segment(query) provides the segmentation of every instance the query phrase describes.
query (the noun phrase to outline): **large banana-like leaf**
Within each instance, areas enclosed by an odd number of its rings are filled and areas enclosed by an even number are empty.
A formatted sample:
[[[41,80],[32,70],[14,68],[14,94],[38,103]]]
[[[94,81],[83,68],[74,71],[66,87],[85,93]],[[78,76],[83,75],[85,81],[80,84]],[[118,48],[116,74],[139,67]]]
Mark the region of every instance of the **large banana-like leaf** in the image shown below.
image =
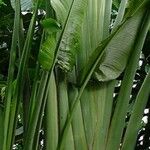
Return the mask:
[[[80,53],[78,54],[77,67],[78,72],[79,72],[81,68],[85,65],[88,59],[88,58],[97,46],[99,42],[101,42],[103,38],[105,38],[109,33],[109,28],[110,20],[109,15],[111,11],[112,10],[108,8],[111,4],[111,1],[109,0],[107,2],[103,0],[102,1],[96,0],[88,0],[88,5],[85,17],[84,18],[80,39]],[[88,85],[85,89],[81,98],[81,107],[84,123],[85,132],[88,148],[89,149],[99,150],[100,143],[103,143],[104,135],[106,132],[103,135],[102,126],[99,124],[102,124],[103,117],[104,111],[103,106],[105,106],[106,99],[105,94],[109,92],[110,94],[111,92],[107,90],[107,85],[102,86],[94,83],[90,84],[88,84]],[[107,107],[111,109],[111,104]],[[105,126],[106,130],[107,128],[106,122]],[[109,98],[109,102],[111,103],[112,102]],[[104,12],[108,12],[107,14]],[[103,130],[105,130],[104,127]],[[109,114],[108,117],[109,119]]]
[[[111,80],[116,78],[121,74],[125,67],[127,63],[128,59],[129,56],[137,34],[139,26],[141,22],[141,18],[143,14],[144,13],[139,13],[127,21],[126,22],[121,28],[111,41],[110,41],[105,50],[105,53],[102,59],[104,60],[100,63],[100,65],[98,69],[95,73],[96,78],[100,81],[106,81]]]
[[[142,23],[143,16],[145,11],[145,8],[142,9],[141,4],[140,2],[139,5],[137,5],[141,7],[135,7],[133,12],[126,18],[118,28],[118,29],[114,31],[110,37],[100,44],[93,53],[92,56],[93,59],[90,59],[85,66],[84,70],[83,71],[83,79],[81,76],[82,82],[80,89],[79,87],[79,92],[78,96],[75,100],[75,102],[70,112],[64,131],[63,137],[66,137],[67,133],[67,131],[71,122],[73,114],[78,105],[84,90],[96,67],[97,67],[103,63],[106,59],[108,56],[107,48],[109,48],[110,52],[115,49],[112,49],[109,47],[111,43],[113,48],[113,44],[120,42],[120,37],[122,38],[121,40],[124,40],[124,43],[118,47],[118,51],[115,51],[115,53],[117,52],[118,54],[121,50],[123,55],[126,57],[127,60],[123,60],[124,63],[123,62],[123,67],[125,67],[124,64],[125,62],[126,64],[129,56],[128,52],[129,53],[130,53],[133,45],[134,45],[137,34],[139,28]],[[116,75],[114,72],[113,76],[105,76],[102,78],[101,76],[101,81],[105,81],[114,79],[118,76],[114,77]],[[130,28],[131,23],[135,25],[131,27],[135,27],[134,31],[129,34],[127,31],[131,29]],[[130,38],[127,38],[127,41],[125,41],[126,36],[125,32],[127,32],[128,33]],[[60,147],[62,147],[64,143],[63,139]],[[111,65],[106,67],[110,67],[110,70],[112,70],[110,66],[113,64],[109,64]],[[125,55],[124,54],[127,50],[127,54]],[[122,61],[122,60],[118,59],[120,61]],[[103,59],[100,58],[104,57],[103,58]],[[117,67],[119,66],[120,68],[119,64]],[[111,73],[111,72],[112,71],[108,72]],[[121,37],[123,36],[124,38]],[[123,48],[124,50],[121,49]],[[128,25],[128,29],[127,27]],[[100,62],[101,60],[101,64]]]
[[[68,5],[70,4],[69,10],[66,8],[64,7],[66,7],[62,2],[58,0],[56,1],[53,0],[51,1],[54,8],[55,9],[59,10],[57,14],[56,15],[58,16],[58,20],[60,20],[62,24],[63,27],[64,25],[64,33],[63,33],[59,48],[58,65],[59,63],[60,67],[66,71],[70,71],[75,63],[75,56],[77,52],[78,39],[78,35],[80,30],[84,15],[85,10],[87,5],[87,1],[85,0],[72,0],[71,2],[68,0]]]
[[[125,124],[125,120],[127,111],[132,89],[134,77],[136,72],[139,61],[140,54],[145,41],[146,35],[148,31],[149,23],[149,10],[144,9],[143,11],[144,13],[142,20],[141,25],[139,29],[138,35],[136,37],[135,43],[129,60],[127,66],[125,70],[124,76],[121,84],[121,88],[120,90],[116,101],[117,101],[114,112],[112,118],[111,124],[109,128],[109,132],[107,140],[106,149],[111,150],[112,148],[115,150],[116,150],[120,147],[120,143],[123,131]],[[133,147],[132,149],[134,149]]]
[[[97,60],[97,56],[103,51],[104,54],[103,54],[102,58],[99,63],[98,67],[95,73],[94,74],[96,78],[100,81],[108,81],[116,78],[121,74],[125,67],[133,45],[140,25],[143,13],[138,11],[145,3],[146,5],[147,0],[144,1],[144,2],[138,3],[137,7],[131,8],[133,7],[128,7],[133,10],[127,15],[126,14],[126,18],[123,23],[119,26],[117,30],[114,31],[110,37],[100,44],[97,48],[93,53],[89,59],[89,60],[85,66],[86,66],[83,70],[83,75],[81,78],[81,83],[84,79],[84,78],[91,68],[90,66],[93,66],[94,62],[94,60]],[[133,15],[134,13],[135,15],[133,17],[129,17]],[[135,14],[135,12],[136,12],[138,13]]]
[[[87,3],[86,5],[86,0],[81,0],[83,1],[77,0],[69,1],[69,0],[65,3],[66,5],[59,0],[51,0],[52,5],[55,10],[57,10],[56,13],[56,14],[58,21],[60,21],[63,27],[61,38],[58,42],[57,45],[59,45],[57,50],[58,52],[58,63],[61,68],[66,71],[70,71],[75,63],[75,57],[77,50],[78,40],[78,36],[79,32],[82,22],[84,15],[85,10]],[[50,66],[51,68],[52,61],[47,64],[46,63],[49,60],[53,60],[51,56],[55,55],[54,54],[52,50],[49,47],[50,45],[48,41],[47,44],[44,44],[45,49],[47,46],[47,50],[49,49],[49,52],[44,51],[42,52],[42,56],[41,58],[47,57],[47,61],[45,61],[45,65],[43,62],[47,70]],[[50,65],[47,68],[46,66]],[[50,54],[53,53],[52,55]]]
[[[104,26],[104,19],[105,5],[105,1],[93,0],[94,1],[88,0],[88,5],[86,13],[84,19],[81,31],[80,38],[80,43],[79,47],[80,49],[80,53],[78,54],[78,58],[77,63],[79,64],[78,67],[79,72],[83,66],[87,63],[88,59],[88,58],[100,42],[102,41],[104,32],[103,33],[103,28],[107,28],[105,27]]]

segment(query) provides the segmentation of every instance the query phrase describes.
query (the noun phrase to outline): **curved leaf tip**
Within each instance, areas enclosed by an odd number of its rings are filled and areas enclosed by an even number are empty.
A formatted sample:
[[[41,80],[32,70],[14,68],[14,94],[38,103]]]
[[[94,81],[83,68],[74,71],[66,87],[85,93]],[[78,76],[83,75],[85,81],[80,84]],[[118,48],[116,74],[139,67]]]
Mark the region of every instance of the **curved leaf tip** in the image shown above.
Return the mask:
[[[127,20],[123,25],[117,32],[116,34],[110,41],[105,49],[105,54],[103,58],[99,64],[99,66],[95,73],[95,77],[100,81],[107,81],[115,79],[122,73],[125,68],[130,57],[131,52],[134,50],[134,47],[133,47],[138,37],[137,36],[138,31],[141,25],[141,20],[145,11],[142,8],[141,10],[137,12],[134,16]]]

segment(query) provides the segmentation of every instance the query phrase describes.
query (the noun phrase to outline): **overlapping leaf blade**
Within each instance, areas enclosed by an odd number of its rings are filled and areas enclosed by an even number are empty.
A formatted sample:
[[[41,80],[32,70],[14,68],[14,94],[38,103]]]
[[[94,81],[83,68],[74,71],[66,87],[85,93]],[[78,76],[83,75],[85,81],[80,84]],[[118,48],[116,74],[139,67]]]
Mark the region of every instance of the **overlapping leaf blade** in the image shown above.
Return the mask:
[[[87,63],[82,71],[83,72],[81,78],[80,76],[81,82],[81,84],[86,75],[89,71],[95,62],[93,61],[97,60],[98,56],[98,54],[99,56],[102,50],[104,53],[101,60],[99,62],[99,66],[97,63],[97,69],[94,74],[96,78],[100,81],[108,81],[116,78],[121,74],[125,67],[129,56],[131,51],[132,46],[133,46],[136,35],[142,18],[142,13],[140,16],[140,12],[136,15],[130,18],[130,16],[131,16],[146,4],[147,0],[145,0],[141,5],[140,1],[137,6],[136,4],[137,7],[132,8],[128,7],[133,10],[132,11],[130,14],[126,15],[126,18],[122,23],[106,40],[99,44],[99,45],[92,54],[87,62]]]
[[[139,129],[140,124],[141,126],[141,122],[144,110],[146,106],[150,92],[150,89],[148,88],[150,81],[150,71],[149,71],[148,75],[147,75],[139,92],[137,96],[136,101],[134,105],[133,112],[132,110],[131,118],[128,125],[126,133],[124,139],[122,150],[127,150],[125,149],[132,150],[135,145],[137,136]]]
[[[118,77],[123,71],[126,65],[135,40],[138,29],[141,22],[141,18],[143,14],[139,14],[126,21],[126,23],[122,26],[118,32],[111,41],[110,41],[105,50],[105,53],[102,59],[102,62],[100,62],[100,65],[98,69],[95,73],[96,78],[100,81],[106,81],[114,79]]]
[[[124,28],[127,25],[135,22],[136,26],[135,24],[136,29],[131,34],[129,39],[123,43],[125,49],[124,49],[126,58],[125,59],[127,60],[123,60],[122,67],[124,67],[120,73],[123,71],[126,65],[127,61],[129,57],[129,51],[128,51],[133,45],[135,41],[137,34],[137,32],[142,22],[143,15],[145,11],[145,8],[140,7],[135,7],[133,12],[134,16],[130,18],[130,17],[125,20],[124,21],[112,35],[107,39],[99,46],[96,49],[93,53],[92,58],[94,59],[90,59],[86,65],[83,71],[83,77],[81,81],[78,97],[77,97],[73,106],[71,110],[66,124],[66,128],[64,129],[64,133],[63,137],[65,137],[67,134],[68,128],[71,122],[73,114],[79,103],[81,96],[83,93],[83,92],[95,69],[95,68],[99,66],[100,62],[103,62],[107,57],[107,56],[106,50],[107,46],[111,46],[109,45],[112,41],[113,44],[114,40],[116,43],[120,42],[120,40],[118,37],[119,33],[120,35],[124,35],[127,29],[127,27],[125,31]],[[101,81],[106,81],[111,80],[117,78],[117,77],[114,71],[114,73],[113,76],[104,76]],[[125,42],[129,42],[130,44],[127,43],[127,46]],[[121,47],[119,49],[121,52]],[[110,67],[111,65],[110,63],[110,66],[106,66],[112,68]],[[124,52],[121,53],[124,55]],[[141,4],[139,2],[139,4],[138,6]],[[109,70],[111,73],[111,69]],[[115,68],[114,66],[113,70]],[[102,72],[101,75],[103,75]],[[119,73],[118,77],[120,75]],[[60,145],[62,146],[64,144]],[[115,139],[110,139],[113,140]],[[64,141],[61,142],[63,143]],[[105,51],[105,55],[104,53]],[[102,58],[103,56],[103,60]],[[125,66],[124,64],[125,62]],[[140,8],[142,9],[139,9]],[[136,12],[138,13],[135,13]],[[123,39],[124,41],[124,38]],[[131,42],[130,41],[131,39]],[[117,57],[117,54],[116,55]]]
[[[39,59],[39,62],[43,68],[43,69],[48,70],[50,69],[52,65],[54,60],[54,56],[56,45],[56,32],[58,32],[61,28],[60,24],[55,20],[51,18],[50,18],[43,20],[41,23],[44,29],[47,33],[47,35],[46,39],[43,43],[41,47],[38,59]]]
[[[47,70],[49,70],[52,65],[54,57],[54,52],[56,44],[55,39],[53,36],[49,36],[46,40],[42,45],[39,55],[39,61],[43,68]]]
[[[52,1],[53,7],[57,8],[58,9],[59,7],[60,12],[57,13],[58,19],[61,18],[60,15],[62,16],[62,27],[65,23],[65,27],[64,31],[59,48],[58,63],[61,68],[66,71],[70,71],[74,65],[75,63],[75,58],[77,51],[78,41],[78,37],[81,26],[83,19],[85,10],[87,5],[87,1],[85,0],[79,1],[81,0],[74,0],[70,3],[70,7],[69,10],[64,8],[66,7],[58,0],[56,1]],[[67,17],[67,22],[64,22],[65,19],[63,18]],[[68,12],[68,15],[65,13]]]

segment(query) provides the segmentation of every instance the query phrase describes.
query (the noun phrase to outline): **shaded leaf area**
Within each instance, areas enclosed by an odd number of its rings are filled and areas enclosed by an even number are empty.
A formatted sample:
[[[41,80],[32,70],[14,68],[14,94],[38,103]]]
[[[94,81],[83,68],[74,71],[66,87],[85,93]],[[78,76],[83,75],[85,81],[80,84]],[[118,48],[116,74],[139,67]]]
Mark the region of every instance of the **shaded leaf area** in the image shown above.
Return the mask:
[[[14,10],[12,9],[10,1],[6,0],[1,1],[5,4],[4,5],[0,5],[0,23],[1,21],[0,25],[0,29],[5,29],[7,26],[7,29],[11,29],[12,27],[13,22]]]
[[[13,21],[14,12],[10,4],[11,3],[6,3],[7,6],[5,6],[5,5],[0,8],[0,44],[0,80],[6,80],[7,73],[8,67],[9,55],[11,44],[12,37]],[[39,41],[41,37],[41,31],[42,29],[40,25],[40,19],[41,19],[43,15],[42,11],[38,16],[37,20],[37,24],[35,28],[35,32],[34,35],[32,48],[33,48],[31,57],[30,61],[30,65],[33,66],[34,63],[33,63],[36,59],[38,53],[39,52],[35,50],[38,49],[39,45]],[[32,14],[31,12],[27,12],[23,15],[22,15],[24,31],[26,37],[27,29],[28,29],[30,20],[31,20]],[[16,63],[16,68],[17,66],[17,61]],[[8,2],[10,1],[5,1]]]
[[[3,1],[5,4],[6,5],[1,5],[0,10],[0,69],[1,67],[0,72],[0,79],[2,80],[6,80],[7,71],[9,58],[9,51],[11,44],[12,30],[13,22],[14,12],[9,1],[5,0]]]
[[[4,0],[5,5],[1,5],[0,10],[0,59],[0,111],[3,110],[5,101],[4,100],[4,96],[6,92],[7,83],[6,82],[8,74],[8,70],[10,53],[12,37],[13,30],[14,12],[13,8],[11,6],[10,2],[6,0]],[[44,15],[44,13],[42,10],[38,16],[37,15],[36,25],[34,31],[31,53],[29,60],[28,66],[27,81],[28,86],[27,90],[25,85],[24,95],[23,93],[24,99],[25,101],[22,103],[27,103],[26,99],[29,98],[26,96],[30,94],[31,83],[32,85],[34,78],[36,61],[38,56],[38,52],[41,39],[42,28],[40,22]],[[16,133],[14,149],[22,149],[24,132],[23,134],[23,114],[22,110],[24,106],[21,102],[20,110],[21,109],[19,113],[17,126]],[[21,14],[21,15],[23,22],[23,26],[24,36],[26,39],[27,32],[31,18],[33,14],[30,10],[26,12]],[[16,77],[19,63],[20,59],[19,53],[18,53],[17,52],[17,56],[15,64],[15,79]],[[18,47],[18,52],[19,52],[19,46]]]

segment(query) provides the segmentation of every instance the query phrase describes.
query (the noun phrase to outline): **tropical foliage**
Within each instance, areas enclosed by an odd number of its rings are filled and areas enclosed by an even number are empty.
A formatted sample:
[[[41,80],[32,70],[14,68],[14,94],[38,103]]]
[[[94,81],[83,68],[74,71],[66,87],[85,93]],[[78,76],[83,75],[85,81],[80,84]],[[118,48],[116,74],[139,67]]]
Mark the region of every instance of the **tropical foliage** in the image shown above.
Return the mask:
[[[29,150],[45,149],[48,150],[89,150],[134,150],[138,136],[139,136],[144,126],[142,122],[143,114],[147,104],[150,92],[149,84],[150,80],[149,60],[150,56],[149,48],[148,44],[150,28],[150,17],[149,0],[83,0],[50,0],[42,1],[38,0],[34,1],[28,0],[12,0],[10,1],[0,1],[0,6],[1,12],[4,17],[0,17],[0,39],[1,37],[0,56],[1,60],[0,79],[1,98],[0,105],[0,120],[2,123],[0,127],[0,150],[20,149]],[[6,5],[9,11],[5,11]],[[143,73],[142,78],[138,78]]]

